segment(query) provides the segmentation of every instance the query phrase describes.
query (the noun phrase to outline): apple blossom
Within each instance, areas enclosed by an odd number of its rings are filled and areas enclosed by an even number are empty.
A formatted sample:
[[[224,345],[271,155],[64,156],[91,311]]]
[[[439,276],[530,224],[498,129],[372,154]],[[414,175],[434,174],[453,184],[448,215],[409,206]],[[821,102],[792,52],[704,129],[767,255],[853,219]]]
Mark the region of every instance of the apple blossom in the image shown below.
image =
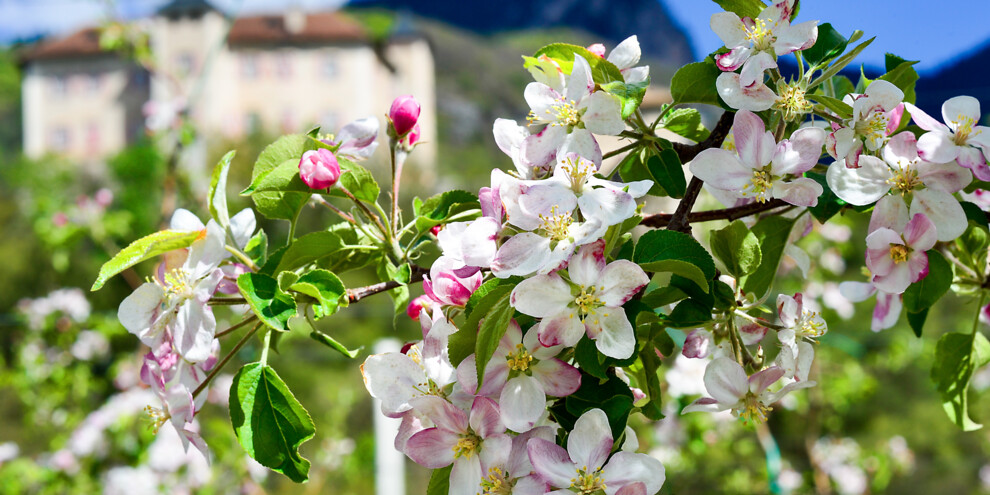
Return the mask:
[[[435,261],[431,267],[429,276],[423,275],[423,287],[426,295],[441,305],[450,306],[464,306],[470,297],[482,282],[482,275],[477,267],[465,266],[457,260],[442,256]]]
[[[707,149],[698,154],[689,166],[692,173],[711,187],[721,189],[728,196],[744,197],[751,196],[764,203],[774,197],[798,206],[815,206],[823,190],[822,186],[812,179],[800,176],[817,164],[824,139],[824,131],[816,128],[803,128],[794,132],[789,139],[776,144],[772,133],[766,131],[763,121],[755,114],[746,110],[742,110],[735,115],[732,131],[734,137],[735,151],[716,148]],[[784,180],[789,176],[797,177],[790,180]]]
[[[302,155],[299,164],[300,177],[304,183],[311,188],[316,189],[325,189],[331,187],[336,184],[339,179],[341,174],[341,170],[336,157],[330,150],[323,148],[307,151]]]
[[[933,118],[919,108],[909,103],[905,103],[913,121],[927,132],[918,139],[918,153],[923,160],[937,163],[955,162],[971,171],[981,181],[990,181],[990,168],[987,164],[987,156],[990,152],[990,129],[984,126],[976,125],[982,117],[979,101],[971,96],[958,96],[943,102],[942,113],[945,124]]]
[[[923,214],[916,214],[900,229],[893,229],[886,227],[877,228],[866,239],[867,247],[866,264],[873,276],[871,281],[879,290],[894,294],[903,293],[909,285],[922,279],[928,274],[928,259],[926,251],[932,248],[937,240],[936,227],[928,217]],[[897,233],[903,230],[903,234]]]
[[[869,152],[876,152],[885,144],[889,136],[899,128],[903,114],[904,106],[902,102],[904,98],[903,91],[888,81],[878,79],[870,83],[862,95],[847,94],[842,101],[854,108],[851,118],[842,125],[832,122],[832,132],[827,135],[825,144],[826,150],[831,156],[849,168],[858,168],[864,146]]]
[[[793,10],[793,0],[783,0],[763,9],[755,19],[749,17],[741,18],[733,12],[719,12],[711,16],[710,27],[723,42],[729,52],[715,56],[716,64],[722,71],[734,71],[760,53],[765,53],[777,57],[814,46],[818,34],[817,21],[808,21],[794,25],[790,25],[790,17]]]
[[[378,146],[377,138],[379,133],[379,120],[373,117],[367,117],[348,123],[335,135],[321,141],[331,146],[338,146],[336,152],[339,156],[353,160],[359,161],[367,159],[374,153]]]
[[[777,307],[781,323],[784,328],[778,331],[778,338],[782,343],[791,347],[796,350],[797,343],[803,340],[811,340],[823,336],[827,331],[827,324],[819,313],[804,309],[802,293],[797,293],[792,297],[785,294],[778,295],[777,302]]]
[[[635,66],[639,63],[641,56],[641,51],[637,36],[633,35],[620,42],[608,55],[606,59],[617,67],[621,72],[626,83],[638,83],[647,81],[649,77],[649,66]],[[604,57],[604,46],[602,46],[602,51],[600,57]]]
[[[745,370],[733,359],[726,357],[718,357],[710,362],[705,371],[704,380],[706,388],[712,398],[700,398],[682,410],[682,414],[690,412],[703,411],[712,412],[730,410],[737,416],[748,422],[765,422],[768,412],[772,409],[771,405],[791,391],[814,386],[815,382],[801,381],[788,384],[775,392],[769,391],[769,387],[785,376],[786,370],[777,366],[770,367],[747,377]]]
[[[539,495],[549,492],[549,486],[540,476],[535,473],[527,453],[528,442],[535,437],[548,441],[553,441],[555,435],[552,427],[544,426],[535,428],[513,437],[508,445],[503,441],[489,441],[480,454],[482,467],[481,495]]]
[[[766,69],[776,68],[777,64],[772,56],[764,52],[760,52],[752,57],[743,67],[741,73],[728,72],[720,74],[716,80],[716,85],[719,95],[726,104],[732,108],[751,111],[762,111],[770,108],[777,102],[778,97],[770,87],[765,84],[764,79]]]
[[[876,332],[893,327],[896,323],[903,308],[902,295],[889,293],[878,290],[872,283],[846,281],[839,284],[839,290],[842,296],[852,302],[859,302],[864,301],[874,294],[876,295],[876,302],[871,321],[871,331]]]

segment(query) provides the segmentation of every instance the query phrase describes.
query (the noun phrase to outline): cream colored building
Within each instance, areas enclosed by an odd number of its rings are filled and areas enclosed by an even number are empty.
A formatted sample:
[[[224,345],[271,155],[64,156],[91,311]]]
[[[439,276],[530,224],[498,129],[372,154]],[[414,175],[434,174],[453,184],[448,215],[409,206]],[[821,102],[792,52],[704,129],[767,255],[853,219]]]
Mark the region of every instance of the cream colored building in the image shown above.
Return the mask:
[[[375,42],[358,21],[340,12],[306,13],[296,9],[279,15],[241,17],[231,21],[203,0],[172,0],[149,21],[150,45],[159,67],[152,76],[139,67],[100,50],[97,30],[86,29],[64,38],[43,42],[26,55],[23,85],[24,151],[35,158],[51,151],[80,159],[98,159],[135,141],[145,132],[142,105],[151,100],[158,109],[182,102],[188,104],[188,114],[205,136],[244,137],[257,127],[277,133],[306,132],[316,124],[331,133],[354,119],[376,115],[382,122],[392,100],[399,95],[413,94],[423,106],[420,123],[425,142],[411,158],[431,170],[436,157],[435,79],[432,52],[428,42],[421,36],[393,36],[384,42]]]

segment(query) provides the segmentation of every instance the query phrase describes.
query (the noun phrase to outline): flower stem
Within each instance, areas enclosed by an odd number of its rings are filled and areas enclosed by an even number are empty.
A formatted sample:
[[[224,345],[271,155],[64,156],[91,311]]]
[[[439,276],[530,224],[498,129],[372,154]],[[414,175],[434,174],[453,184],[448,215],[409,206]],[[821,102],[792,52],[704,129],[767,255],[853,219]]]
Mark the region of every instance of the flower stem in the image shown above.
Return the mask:
[[[240,328],[257,320],[257,316],[252,314],[252,315],[240,322],[233,325],[225,330],[222,331],[215,334],[215,338],[219,338],[231,333],[236,330]]]
[[[271,329],[267,329],[263,339],[263,346],[261,355],[259,361],[263,366],[267,366],[268,354],[270,346],[272,331]]]
[[[253,271],[258,271],[259,267],[244,253],[235,247],[229,245],[225,245],[225,249],[242,262],[246,266]]]
[[[193,398],[197,397],[208,385],[222,369],[227,363],[248,341],[255,333],[262,324],[260,321],[255,326],[236,343],[233,349],[214,367],[206,378],[193,392]]]

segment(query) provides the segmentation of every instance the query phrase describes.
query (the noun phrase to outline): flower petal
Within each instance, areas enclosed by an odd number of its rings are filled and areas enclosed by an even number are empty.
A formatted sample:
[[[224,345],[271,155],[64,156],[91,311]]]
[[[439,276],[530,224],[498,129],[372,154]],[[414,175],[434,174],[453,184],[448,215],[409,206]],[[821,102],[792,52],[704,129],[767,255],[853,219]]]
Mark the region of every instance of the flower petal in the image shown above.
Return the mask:
[[[649,278],[641,267],[634,263],[627,260],[616,260],[605,267],[601,274],[600,282],[603,287],[599,297],[606,307],[620,307],[635,295],[643,287],[649,283]]]
[[[749,390],[748,379],[745,372],[739,364],[727,357],[719,357],[710,362],[706,368],[704,378],[706,389],[711,396],[721,404],[731,405],[737,403]]]
[[[550,259],[550,240],[546,238],[530,232],[522,232],[510,238],[499,248],[491,265],[492,273],[499,278],[506,278],[516,275],[524,276],[532,273],[543,267]]]
[[[540,322],[538,330],[539,341],[543,345],[548,347],[560,345],[567,347],[574,346],[585,332],[585,326],[573,311],[568,311],[550,318],[545,318]]]
[[[660,461],[648,455],[628,452],[617,452],[602,470],[602,478],[606,485],[606,494],[613,495],[619,492],[618,488],[637,483],[644,483],[646,489],[640,493],[654,494],[659,491],[665,480],[665,469]],[[638,493],[635,491],[625,493]]]
[[[943,103],[942,108],[942,115],[945,123],[955,132],[959,129],[960,124],[967,122],[974,124],[981,120],[980,105],[979,101],[975,97],[962,95],[951,98]]]
[[[569,487],[577,471],[577,467],[571,460],[566,450],[552,442],[541,438],[533,438],[527,445],[527,453],[535,471],[553,486],[561,488]]]
[[[905,107],[910,114],[913,121],[924,130],[929,131],[935,131],[945,134],[949,134],[951,131],[946,125],[938,121],[919,108],[908,102],[904,102]]]
[[[780,181],[774,181],[772,193],[774,197],[782,200],[790,204],[798,206],[813,207],[817,205],[818,199],[823,193],[824,189],[818,182],[813,179],[805,177],[800,177],[788,182]]]
[[[932,248],[937,240],[936,227],[930,218],[923,214],[919,213],[915,213],[905,227],[903,237],[905,243],[915,251],[926,251]]]
[[[586,466],[589,472],[596,470],[604,464],[613,445],[613,440],[608,419],[603,410],[595,408],[584,412],[577,420],[574,427],[567,440],[567,451],[572,462],[580,466]]]
[[[606,307],[597,310],[604,313],[599,316],[594,314],[587,317],[585,323],[588,329],[595,327],[600,328],[600,332],[595,337],[597,349],[604,355],[618,359],[625,359],[632,355],[636,347],[636,341],[634,331],[624,312],[621,307]]]
[[[555,273],[546,275],[538,275],[522,281],[513,290],[510,297],[510,304],[519,311],[527,315],[544,318],[556,315],[568,309],[568,305],[574,302],[574,297],[570,291],[570,285]]]
[[[954,143],[950,134],[937,131],[924,133],[917,141],[918,154],[923,159],[930,162],[939,163],[951,162],[957,158],[961,148]]]
[[[747,88],[741,83],[741,79],[739,74],[729,72],[719,75],[715,82],[719,95],[726,104],[732,108],[749,111],[762,111],[771,108],[778,97],[766,84],[757,84]]]
[[[520,375],[509,380],[503,389],[499,398],[499,402],[503,421],[506,428],[516,432],[524,432],[533,428],[547,407],[546,396],[543,389],[534,377],[525,375]]]
[[[827,182],[830,188],[839,198],[854,205],[865,205],[875,202],[890,190],[890,184],[886,181],[893,176],[887,164],[875,156],[860,156],[859,162],[860,168],[848,168],[842,161],[836,162],[829,166],[826,175]]]
[[[809,170],[817,164],[822,152],[825,139],[825,133],[823,129],[817,128],[803,128],[794,132],[789,139],[780,143],[775,151],[772,163],[772,171],[774,175],[781,175],[790,174],[799,175]]]
[[[454,462],[454,448],[460,436],[453,432],[434,427],[423,430],[411,436],[405,444],[405,452],[414,462],[429,469],[438,469],[449,465]]]
[[[580,370],[558,359],[552,358],[543,360],[532,367],[532,375],[539,383],[546,395],[557,397],[565,397],[577,391],[580,386],[581,378]]]
[[[587,108],[581,117],[586,129],[596,134],[617,135],[625,129],[625,124],[622,119],[621,106],[617,97],[603,91],[597,91],[586,98],[579,108]]]
[[[955,239],[964,233],[968,226],[968,222],[965,212],[959,202],[949,193],[934,189],[924,189],[915,192],[910,208],[911,217],[921,214],[927,218],[932,226],[933,236],[937,236],[938,241],[947,242]],[[908,240],[909,245],[913,244]]]
[[[751,185],[755,169],[740,160],[737,154],[720,148],[710,148],[702,151],[690,162],[689,169],[692,174],[702,180],[706,185],[728,191],[739,191]]]
[[[880,228],[885,228],[896,232],[901,231],[908,222],[910,218],[907,205],[901,195],[886,195],[879,200],[874,207],[868,228],[868,232],[871,233]]]
[[[612,63],[621,70],[632,67],[639,62],[641,55],[641,49],[636,35],[632,35],[621,42],[609,53],[607,60]]]

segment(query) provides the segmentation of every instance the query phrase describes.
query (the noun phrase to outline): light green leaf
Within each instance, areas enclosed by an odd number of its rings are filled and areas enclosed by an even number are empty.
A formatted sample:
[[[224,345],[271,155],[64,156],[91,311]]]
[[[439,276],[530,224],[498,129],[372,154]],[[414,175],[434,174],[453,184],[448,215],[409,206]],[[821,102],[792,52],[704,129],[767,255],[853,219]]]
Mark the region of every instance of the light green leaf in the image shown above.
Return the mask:
[[[449,485],[449,480],[453,465],[442,468],[433,470],[431,474],[427,489],[426,495],[448,495],[450,490]]]
[[[702,124],[701,114],[696,109],[690,108],[678,108],[667,113],[661,123],[661,126],[669,131],[696,142],[704,141],[709,136],[710,132]]]
[[[629,118],[636,110],[641,105],[646,92],[649,85],[649,81],[645,81],[636,83],[627,83],[620,81],[615,81],[600,85],[603,90],[619,99],[621,110],[621,115],[623,119]]]
[[[340,279],[330,271],[319,269],[314,269],[305,273],[292,284],[288,289],[313,297],[319,304],[313,307],[315,318],[319,319],[334,314],[338,309],[340,305],[347,305],[346,288]]]
[[[845,49],[849,41],[842,35],[829,23],[825,23],[818,26],[818,36],[814,45],[810,48],[806,49],[801,52],[805,61],[812,67],[820,63],[831,59],[841,54]]]
[[[133,242],[119,252],[102,266],[96,279],[90,291],[98,291],[108,279],[124,270],[141,262],[173,250],[189,247],[196,240],[205,235],[205,231],[193,231],[163,230],[143,237]]]
[[[302,181],[299,174],[299,159],[288,159],[266,174],[258,177],[252,181],[251,185],[241,193],[244,194],[252,194],[260,192],[295,192],[311,194],[321,192],[321,190],[315,190],[311,188]]]
[[[272,273],[277,273],[288,270],[293,270],[311,263],[342,249],[344,245],[339,236],[332,232],[324,231],[318,231],[301,236],[288,246],[277,263],[277,267]]]
[[[836,113],[842,118],[850,118],[853,110],[851,106],[838,99],[819,94],[814,94],[810,93],[806,95],[807,99],[815,101],[821,104],[826,108]]]
[[[342,173],[339,180],[339,184],[350,192],[359,200],[370,203],[375,203],[380,193],[380,188],[373,176],[368,170],[361,166],[342,157],[338,157],[338,164],[340,165]],[[331,189],[331,196],[347,197],[336,187]]]
[[[241,368],[234,378],[230,389],[229,402],[231,422],[238,441],[249,455],[261,464],[286,476],[293,481],[299,483],[307,481],[310,462],[298,453],[299,446],[315,436],[315,426],[310,416],[273,369],[260,363],[250,363]]]
[[[965,431],[970,431],[982,428],[981,424],[975,422],[969,416],[967,395],[971,379],[976,370],[990,362],[990,343],[980,332],[973,334],[949,333],[942,336],[936,345],[935,362],[932,369],[931,376],[942,396],[944,409],[955,424]]]
[[[758,239],[746,226],[741,220],[736,220],[720,230],[713,230],[710,235],[710,243],[713,255],[722,262],[728,273],[737,279],[754,272],[760,265],[762,256]]]
[[[451,335],[448,342],[449,358],[455,367],[465,358],[476,350],[477,335],[481,320],[487,316],[497,302],[508,295],[522,279],[521,277],[511,277],[507,279],[492,279],[484,283],[472,294],[466,305],[465,312],[467,317],[463,325],[458,326],[465,331],[459,331]]]
[[[742,280],[743,290],[756,296],[757,299],[762,299],[769,291],[783,255],[786,244],[795,220],[778,216],[770,216],[759,221],[751,230],[759,241],[761,256],[760,266]]]
[[[712,0],[726,11],[735,13],[741,18],[745,17],[756,18],[766,6],[762,1],[758,0]]]
[[[850,63],[854,60],[856,56],[874,41],[875,37],[867,40],[861,43],[844,55],[836,60],[816,78],[810,84],[808,89],[814,88],[829,78],[837,74]]]
[[[689,103],[701,103],[720,106],[721,104],[715,83],[721,72],[715,65],[711,58],[703,62],[688,64],[680,68],[673,77],[671,83],[671,93],[674,103],[678,104]]]
[[[569,75],[572,71],[575,55],[581,55],[589,64],[594,82],[600,84],[604,84],[615,81],[624,81],[621,71],[613,64],[604,59],[593,54],[583,47],[575,45],[560,43],[555,43],[543,47],[536,52],[533,57],[524,57],[524,68],[528,68],[534,65],[539,57],[544,55],[556,61],[564,73]]]
[[[208,198],[208,205],[211,215],[218,223],[222,227],[226,230],[229,225],[229,215],[226,196],[227,182],[227,178],[231,162],[235,154],[235,150],[231,150],[222,157],[220,161],[213,170]]]
[[[261,181],[263,177],[271,172],[287,161],[295,160],[296,165],[304,152],[316,148],[311,139],[306,136],[298,134],[294,134],[281,137],[262,151],[254,165],[251,184]],[[250,194],[258,212],[271,219],[283,219],[292,221],[309,198],[312,193],[294,192],[277,192],[273,191],[250,193],[250,188],[241,194],[246,195]]]
[[[264,323],[275,330],[284,331],[288,330],[287,320],[296,314],[296,304],[292,296],[279,289],[277,280],[269,276],[257,273],[244,273],[238,277],[237,284],[240,291],[255,314]]]
[[[716,271],[713,259],[704,247],[688,234],[667,230],[654,230],[643,235],[636,244],[633,256],[633,261],[640,265],[644,270],[656,272],[671,272],[692,280],[702,290],[707,293],[709,289],[709,281],[714,278]]]

